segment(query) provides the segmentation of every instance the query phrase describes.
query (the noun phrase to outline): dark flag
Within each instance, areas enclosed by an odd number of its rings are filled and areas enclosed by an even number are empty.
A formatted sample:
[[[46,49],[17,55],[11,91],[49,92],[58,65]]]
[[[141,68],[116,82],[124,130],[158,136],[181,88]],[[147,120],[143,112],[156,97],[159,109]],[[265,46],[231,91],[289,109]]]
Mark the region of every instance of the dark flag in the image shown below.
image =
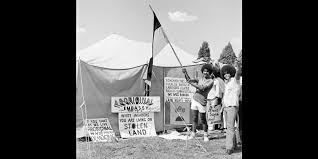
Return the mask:
[[[149,62],[147,71],[147,75],[145,79],[145,82],[150,88],[151,84],[152,70],[153,66],[153,57],[151,57]]]
[[[152,56],[149,61],[148,67],[147,76],[145,79],[145,83],[149,85],[147,86],[151,86],[151,82],[153,63],[153,57],[159,53],[168,43],[169,42],[167,37],[157,17],[155,13],[152,9],[151,7],[150,7],[153,13],[154,17],[153,33],[152,48]]]

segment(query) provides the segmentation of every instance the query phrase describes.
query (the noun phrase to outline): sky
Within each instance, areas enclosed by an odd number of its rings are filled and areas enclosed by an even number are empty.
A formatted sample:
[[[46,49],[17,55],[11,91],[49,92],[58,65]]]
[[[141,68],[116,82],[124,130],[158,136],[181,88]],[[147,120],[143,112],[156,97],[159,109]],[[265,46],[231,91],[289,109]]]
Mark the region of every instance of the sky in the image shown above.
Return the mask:
[[[76,38],[77,46],[77,51],[84,49],[95,43],[99,42],[112,34],[117,34],[131,40],[151,43],[153,31],[153,15],[149,5],[153,8],[170,42],[189,53],[197,56],[199,50],[203,42],[206,41],[209,43],[211,58],[218,59],[224,47],[230,42],[237,57],[242,48],[242,0],[77,0],[76,27],[77,34]]]

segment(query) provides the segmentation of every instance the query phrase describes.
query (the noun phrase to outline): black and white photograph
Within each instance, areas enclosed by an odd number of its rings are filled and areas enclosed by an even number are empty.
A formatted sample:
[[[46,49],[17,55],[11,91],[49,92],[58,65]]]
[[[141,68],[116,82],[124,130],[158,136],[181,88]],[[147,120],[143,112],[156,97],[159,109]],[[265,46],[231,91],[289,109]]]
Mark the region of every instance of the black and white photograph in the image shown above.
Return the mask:
[[[242,159],[244,143],[242,127],[243,115],[242,111],[243,103],[242,89],[243,83],[242,36],[242,0],[76,0],[76,142],[76,159],[188,159],[193,158],[208,159]]]

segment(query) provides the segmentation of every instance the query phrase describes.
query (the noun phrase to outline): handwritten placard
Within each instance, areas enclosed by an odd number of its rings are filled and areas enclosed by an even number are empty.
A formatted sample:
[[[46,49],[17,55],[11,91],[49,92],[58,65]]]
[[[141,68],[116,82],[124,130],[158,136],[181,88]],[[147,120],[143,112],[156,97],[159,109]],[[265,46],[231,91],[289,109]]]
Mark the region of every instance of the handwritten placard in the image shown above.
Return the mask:
[[[185,121],[188,124],[190,121],[190,103],[186,102],[170,102],[170,124],[179,125],[184,125]],[[179,112],[180,116],[178,114]]]
[[[179,78],[165,77],[164,80],[164,87],[165,101],[172,102],[191,102],[191,99],[196,89],[188,84],[184,78]]]
[[[221,123],[222,121],[222,117],[220,112],[221,106],[222,105],[217,105],[215,104],[215,100],[213,101],[208,101],[207,104],[207,121],[208,127],[212,127],[213,125],[217,123]]]
[[[119,128],[120,134],[122,138],[139,137],[145,137],[156,136],[154,120],[154,114],[153,112],[149,112],[147,113],[119,113],[118,116],[119,124]]]
[[[115,139],[115,135],[111,126],[109,122],[108,118],[98,118],[96,119],[88,119],[86,120],[87,124],[87,130],[89,134],[89,135],[92,139],[93,142],[113,142]]]
[[[131,97],[112,97],[111,100],[111,112],[114,113],[124,113],[143,112],[160,112],[160,96],[133,96]]]

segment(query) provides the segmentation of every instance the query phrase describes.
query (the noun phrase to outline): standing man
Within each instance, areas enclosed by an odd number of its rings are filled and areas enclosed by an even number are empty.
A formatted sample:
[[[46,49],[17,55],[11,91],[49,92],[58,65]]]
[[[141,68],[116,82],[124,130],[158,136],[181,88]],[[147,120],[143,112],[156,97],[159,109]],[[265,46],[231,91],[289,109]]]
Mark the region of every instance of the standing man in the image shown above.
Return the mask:
[[[212,75],[211,75],[214,82],[212,88],[208,94],[207,99],[207,109],[208,113],[207,118],[209,122],[211,125],[208,124],[208,126],[213,126],[212,129],[213,130],[214,130],[214,126],[215,124],[219,124],[223,125],[222,120],[222,114],[219,112],[221,108],[221,103],[224,91],[224,87],[225,87],[224,81],[220,78],[220,68],[216,66],[213,67]],[[214,112],[215,110],[216,112],[216,113]]]
[[[239,108],[237,116],[236,125],[236,132],[235,130],[236,136],[236,141],[238,145],[241,145],[242,144],[241,137],[241,132],[242,116],[242,70],[241,66],[243,66],[238,62],[240,61],[236,61],[235,65],[234,65],[236,70],[236,74],[235,77],[237,81],[238,79],[240,87],[239,100]]]
[[[191,102],[191,113],[193,117],[192,133],[191,134],[190,139],[191,139],[195,137],[196,128],[198,124],[198,116],[200,116],[202,122],[204,133],[204,142],[209,141],[207,131],[208,128],[206,118],[206,112],[207,96],[213,85],[213,81],[211,78],[212,70],[212,66],[209,64],[204,64],[201,69],[201,71],[203,76],[199,79],[190,79],[190,78],[185,68],[182,69],[182,71],[185,75],[187,82],[191,85],[196,88],[196,91],[193,96]]]
[[[223,98],[222,103],[222,107],[221,112],[223,109],[223,113],[225,114],[226,125],[227,129],[226,134],[226,146],[225,146],[227,154],[231,155],[236,147],[236,143],[235,124],[235,120],[237,119],[237,115],[239,107],[239,103],[240,85],[239,81],[235,77],[236,73],[236,69],[231,65],[226,65],[221,68],[221,73],[224,78],[225,82],[225,89]]]

